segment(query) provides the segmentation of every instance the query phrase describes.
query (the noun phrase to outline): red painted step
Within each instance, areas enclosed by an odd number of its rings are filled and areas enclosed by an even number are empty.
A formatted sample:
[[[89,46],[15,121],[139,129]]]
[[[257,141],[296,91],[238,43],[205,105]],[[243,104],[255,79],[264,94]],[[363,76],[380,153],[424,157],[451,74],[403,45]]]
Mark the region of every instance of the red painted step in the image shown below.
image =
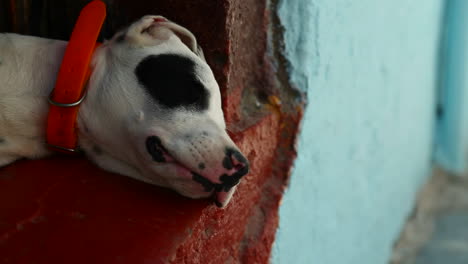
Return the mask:
[[[265,226],[269,223],[276,224],[276,213],[269,219],[269,209],[275,208],[281,191],[263,197],[265,188],[269,188],[272,163],[274,159],[279,122],[277,115],[270,115],[257,125],[244,132],[242,137],[237,143],[251,161],[253,171],[243,179],[230,205],[225,209],[218,209],[208,200],[191,200],[166,189],[153,186],[100,170],[83,158],[56,157],[44,160],[18,162],[0,170],[0,263],[209,263],[223,263],[229,259],[238,261],[256,256],[249,256],[249,252],[260,242],[264,259],[268,257],[274,233],[265,234]],[[263,201],[271,198],[273,204]]]

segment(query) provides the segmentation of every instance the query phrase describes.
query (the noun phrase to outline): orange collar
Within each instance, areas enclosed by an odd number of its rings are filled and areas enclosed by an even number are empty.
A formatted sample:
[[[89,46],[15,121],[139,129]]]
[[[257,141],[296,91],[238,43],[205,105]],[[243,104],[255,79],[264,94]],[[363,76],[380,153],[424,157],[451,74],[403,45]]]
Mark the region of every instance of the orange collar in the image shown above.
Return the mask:
[[[90,76],[90,61],[93,53],[98,44],[96,44],[97,39],[106,15],[106,8],[104,3],[99,0],[94,0],[83,8],[76,23],[69,42],[66,48],[54,89],[49,97],[49,101],[50,105],[47,122],[47,143],[50,148],[62,152],[75,152],[77,147],[76,122],[79,106],[85,95],[85,88]]]

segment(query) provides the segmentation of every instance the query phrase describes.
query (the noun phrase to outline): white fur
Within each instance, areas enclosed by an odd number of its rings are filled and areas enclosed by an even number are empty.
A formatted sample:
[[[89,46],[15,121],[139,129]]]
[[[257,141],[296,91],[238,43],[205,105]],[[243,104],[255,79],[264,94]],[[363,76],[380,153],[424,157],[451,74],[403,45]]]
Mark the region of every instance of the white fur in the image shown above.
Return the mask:
[[[219,183],[219,175],[233,171],[225,169],[222,165],[226,147],[237,148],[225,131],[225,127],[218,85],[198,46],[194,37],[188,30],[171,22],[155,22],[158,16],[145,16],[101,45],[94,53],[92,61],[93,72],[87,86],[87,96],[80,108],[77,122],[79,130],[78,137],[80,146],[91,160],[104,169],[132,177],[139,180],[174,189],[183,195],[194,198],[206,197],[214,194],[205,192],[201,184],[192,180],[192,171],[200,174],[214,183]],[[54,86],[56,77],[67,42],[13,34],[0,34],[0,167],[21,158],[42,158],[52,153],[45,146],[45,126],[48,109],[47,98]],[[189,58],[196,63],[196,75],[211,95],[208,110],[201,112],[180,109],[169,111],[153,101],[140,86],[134,72],[139,62],[148,55],[155,55],[165,53],[175,53]],[[170,155],[176,159],[178,163],[155,163],[145,148],[146,137],[156,135],[161,138]],[[236,187],[226,193],[218,194],[218,200],[223,206],[228,203]],[[122,43],[116,40],[121,34],[125,34],[125,39]],[[201,161],[206,165],[205,169],[198,168]]]

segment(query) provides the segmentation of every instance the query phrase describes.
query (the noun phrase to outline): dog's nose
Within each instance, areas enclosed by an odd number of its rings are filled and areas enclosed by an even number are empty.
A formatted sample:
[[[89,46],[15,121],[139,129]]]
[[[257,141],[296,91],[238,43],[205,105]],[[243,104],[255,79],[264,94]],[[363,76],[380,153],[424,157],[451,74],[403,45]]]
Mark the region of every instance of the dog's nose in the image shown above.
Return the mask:
[[[223,160],[222,164],[225,169],[229,171],[229,173],[224,174],[220,176],[220,180],[222,183],[223,191],[229,191],[233,186],[237,185],[242,177],[246,175],[249,171],[249,164],[247,160],[238,150],[231,148],[226,148],[226,154]]]
[[[247,160],[238,150],[231,148],[226,148],[225,154],[226,152],[226,154],[223,160],[223,167],[228,170],[230,170],[234,169],[238,171],[246,167],[247,167],[247,171],[249,165]]]
[[[215,203],[218,207],[222,207],[226,206],[229,201],[234,193],[235,187],[239,182],[242,177],[246,175],[249,171],[249,163],[247,159],[237,150],[233,148],[225,148],[225,157],[223,158],[222,165],[225,170],[225,173],[219,176],[219,183],[215,183],[209,179],[202,176],[196,173],[192,173],[193,175],[193,180],[203,185],[205,191],[210,192],[214,190]]]
[[[224,168],[228,171],[228,173],[221,175],[219,179],[221,182],[221,184],[215,184],[215,204],[219,207],[224,207],[229,201],[234,193],[235,187],[239,182],[242,177],[246,175],[249,171],[249,164],[247,159],[237,150],[233,148],[226,148],[225,154],[222,164]]]

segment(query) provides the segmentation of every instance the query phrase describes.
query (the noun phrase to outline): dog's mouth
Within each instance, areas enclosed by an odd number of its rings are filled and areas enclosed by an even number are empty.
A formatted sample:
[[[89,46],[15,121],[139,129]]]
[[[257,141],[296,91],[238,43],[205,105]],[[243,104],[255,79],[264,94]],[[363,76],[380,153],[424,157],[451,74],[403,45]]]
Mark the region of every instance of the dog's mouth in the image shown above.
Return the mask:
[[[192,176],[192,180],[200,184],[203,188],[206,193],[211,193],[216,205],[221,208],[225,206],[230,199],[235,189],[234,187],[239,183],[240,177],[229,177],[229,179],[234,179],[229,181],[222,184],[218,183],[214,183],[207,178],[191,170],[186,166],[171,155],[167,149],[163,145],[159,137],[155,136],[149,136],[146,141],[146,147],[148,152],[152,157],[153,161],[160,163],[169,163],[178,167],[181,172],[188,174]]]

